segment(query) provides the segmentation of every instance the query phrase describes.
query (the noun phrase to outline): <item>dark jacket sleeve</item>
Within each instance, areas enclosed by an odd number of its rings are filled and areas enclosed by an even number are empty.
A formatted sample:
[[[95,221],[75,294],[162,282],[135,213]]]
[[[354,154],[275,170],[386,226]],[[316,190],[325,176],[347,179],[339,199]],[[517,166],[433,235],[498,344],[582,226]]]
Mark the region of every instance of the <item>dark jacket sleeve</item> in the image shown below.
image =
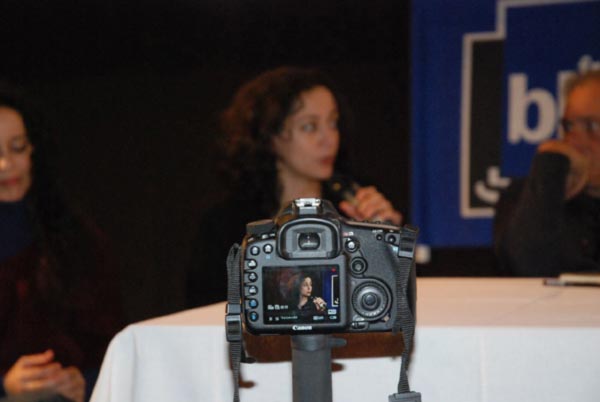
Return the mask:
[[[554,276],[565,270],[563,254],[565,250],[561,241],[564,226],[565,200],[564,201],[566,179],[569,168],[568,158],[560,154],[540,153],[534,157],[530,174],[524,182],[515,182],[501,197],[496,208],[496,215],[494,227],[494,246],[501,265],[504,269],[521,276]]]

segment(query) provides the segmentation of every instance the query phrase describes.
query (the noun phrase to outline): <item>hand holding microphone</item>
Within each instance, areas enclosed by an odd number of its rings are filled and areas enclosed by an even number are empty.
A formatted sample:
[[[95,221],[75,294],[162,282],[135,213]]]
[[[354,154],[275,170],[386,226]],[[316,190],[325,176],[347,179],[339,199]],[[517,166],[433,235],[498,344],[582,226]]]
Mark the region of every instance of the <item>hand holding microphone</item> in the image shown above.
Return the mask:
[[[313,302],[319,312],[326,310],[327,304],[322,298],[318,297],[310,297],[311,301]]]
[[[362,187],[350,179],[334,176],[328,185],[330,190],[338,194],[343,199],[338,206],[341,212],[353,219],[360,221],[375,221],[388,222],[397,225],[401,225],[403,218],[401,213],[394,209],[393,205],[373,186]]]

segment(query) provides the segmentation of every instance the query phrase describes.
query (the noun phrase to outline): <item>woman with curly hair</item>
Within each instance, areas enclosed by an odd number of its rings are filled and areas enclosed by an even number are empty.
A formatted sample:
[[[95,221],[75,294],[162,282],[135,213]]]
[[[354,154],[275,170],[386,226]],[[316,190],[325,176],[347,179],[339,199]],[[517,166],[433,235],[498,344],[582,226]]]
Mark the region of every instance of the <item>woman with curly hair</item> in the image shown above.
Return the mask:
[[[120,306],[117,288],[107,266],[103,245],[97,230],[68,207],[58,188],[51,156],[53,149],[48,133],[42,128],[38,117],[14,88],[0,82],[0,374],[3,378],[0,394],[19,395],[36,392],[56,394],[77,402],[85,400],[86,382],[90,391],[107,345],[120,326]]]
[[[225,201],[207,213],[201,223],[199,237],[195,244],[193,263],[188,273],[187,303],[189,307],[225,300],[227,279],[224,263],[228,248],[235,242],[240,242],[245,233],[245,224],[251,221],[275,216],[280,209],[296,198],[313,197],[329,199],[344,215],[357,220],[380,220],[400,224],[402,216],[375,187],[361,187],[354,185],[351,196],[327,185],[335,174],[346,173],[342,136],[344,117],[339,96],[328,78],[317,70],[292,67],[281,67],[264,73],[239,88],[230,106],[223,114],[222,124],[225,135],[226,165],[231,193]]]
[[[300,317],[311,317],[316,314],[321,314],[325,311],[327,304],[323,298],[313,295],[313,278],[309,275],[301,273],[295,273],[286,283],[285,292],[290,306],[290,310],[298,313]]]

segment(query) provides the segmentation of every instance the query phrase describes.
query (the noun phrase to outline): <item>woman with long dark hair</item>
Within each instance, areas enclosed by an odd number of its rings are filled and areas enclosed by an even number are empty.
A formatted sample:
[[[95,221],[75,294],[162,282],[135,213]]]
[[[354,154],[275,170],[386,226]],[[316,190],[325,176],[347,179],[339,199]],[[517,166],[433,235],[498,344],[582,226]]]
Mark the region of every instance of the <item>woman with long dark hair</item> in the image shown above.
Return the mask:
[[[297,273],[291,277],[286,283],[286,295],[290,310],[296,312],[302,317],[310,317],[315,314],[323,314],[328,304],[322,298],[313,294],[313,280],[311,276],[301,273]]]
[[[0,371],[4,393],[12,395],[34,392],[54,393],[77,402],[85,400],[86,383],[90,391],[107,344],[120,326],[120,304],[117,287],[110,271],[103,240],[96,228],[69,207],[58,186],[55,166],[52,157],[54,149],[52,141],[40,120],[16,88],[0,83]]]
[[[235,242],[240,242],[245,232],[245,224],[251,221],[275,216],[280,209],[296,198],[313,197],[328,199],[347,217],[358,220],[378,220],[401,224],[402,216],[374,186],[361,187],[350,180],[335,180],[335,185],[329,185],[337,173],[348,174],[343,137],[345,115],[340,96],[328,77],[313,68],[282,67],[264,73],[242,86],[223,115],[224,146],[226,151],[225,170],[231,191],[228,198],[205,214],[200,226],[191,266],[188,272],[188,287],[187,302],[189,307],[225,300],[227,279],[224,262],[228,247]]]

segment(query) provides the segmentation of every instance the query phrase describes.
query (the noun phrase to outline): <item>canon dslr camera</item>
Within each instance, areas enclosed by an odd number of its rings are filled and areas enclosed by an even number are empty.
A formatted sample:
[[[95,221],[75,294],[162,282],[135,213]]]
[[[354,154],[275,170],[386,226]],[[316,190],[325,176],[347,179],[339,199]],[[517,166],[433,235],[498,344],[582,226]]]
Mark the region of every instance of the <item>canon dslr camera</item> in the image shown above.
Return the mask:
[[[398,298],[408,299],[409,310],[414,314],[415,280],[413,257],[416,238],[416,230],[375,222],[358,222],[342,218],[329,201],[313,198],[296,199],[273,220],[250,222],[241,249],[241,284],[244,321],[248,330],[255,334],[310,333],[391,331],[398,317]]]

